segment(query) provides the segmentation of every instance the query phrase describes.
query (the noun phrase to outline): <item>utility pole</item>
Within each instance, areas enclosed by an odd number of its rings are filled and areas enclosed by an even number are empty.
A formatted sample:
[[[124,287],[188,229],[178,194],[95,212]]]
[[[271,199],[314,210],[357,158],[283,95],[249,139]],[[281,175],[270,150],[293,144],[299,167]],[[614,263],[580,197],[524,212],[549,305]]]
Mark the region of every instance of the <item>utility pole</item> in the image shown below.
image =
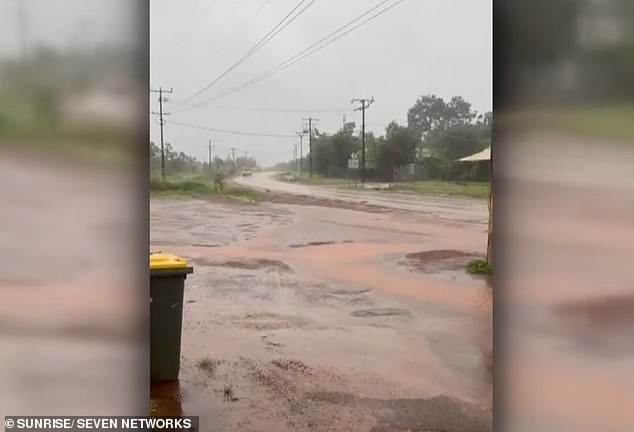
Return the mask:
[[[165,124],[164,116],[171,115],[163,111],[163,103],[169,100],[162,95],[165,93],[171,94],[173,91],[172,87],[168,92],[161,87],[158,89],[160,90],[150,89],[150,92],[159,93],[159,113],[153,112],[151,113],[155,115],[159,115],[160,132],[161,142],[161,173],[163,183],[166,179],[165,164],[164,141],[164,133],[163,129]]]
[[[303,165],[303,131],[297,132],[297,136],[298,135],[300,139],[299,150],[299,173],[301,177]]]
[[[313,121],[319,120],[314,118],[310,117],[306,119],[303,119],[308,121],[308,125],[309,145],[309,174],[312,178],[313,172],[313,166],[312,162],[313,158],[312,139],[312,125]]]
[[[237,148],[233,147],[232,146],[231,150],[233,162],[233,168],[235,173],[236,167],[236,161],[235,154],[237,150]]]
[[[353,103],[357,102],[362,105],[354,110],[357,111],[362,110],[362,158],[361,162],[362,168],[362,183],[365,183],[366,177],[365,149],[365,111],[374,101],[374,96],[370,99],[354,99],[350,102]]]
[[[209,172],[211,175],[212,171],[212,141],[210,138],[208,142],[209,148]]]

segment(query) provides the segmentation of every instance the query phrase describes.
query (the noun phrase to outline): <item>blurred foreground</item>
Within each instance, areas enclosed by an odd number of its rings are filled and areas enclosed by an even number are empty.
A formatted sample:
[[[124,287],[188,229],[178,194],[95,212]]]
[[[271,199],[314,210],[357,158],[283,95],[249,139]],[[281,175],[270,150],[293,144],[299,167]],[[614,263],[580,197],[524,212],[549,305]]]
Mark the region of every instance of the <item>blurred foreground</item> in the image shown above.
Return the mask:
[[[0,25],[4,31],[20,28],[22,51],[10,53],[8,36],[0,46],[0,227],[0,298],[0,383],[0,415],[118,415],[147,413],[147,312],[147,261],[138,258],[147,256],[147,189],[144,151],[147,138],[144,56],[138,46],[142,39],[131,44],[111,43],[111,35],[126,26],[109,24],[97,35],[110,14],[104,14],[103,8],[140,18],[135,7],[93,2],[88,9],[80,4],[23,1],[1,3]],[[63,47],[66,33],[78,31],[77,19],[87,24],[83,37],[71,39],[71,45]],[[13,22],[14,10],[19,12],[20,21]],[[57,13],[59,6],[69,8],[61,15]]]
[[[634,430],[631,402],[634,392],[634,295],[632,261],[634,254],[634,175],[634,88],[631,78],[634,72],[634,3],[628,0],[514,0],[496,4],[495,22],[496,90],[496,123],[494,127],[495,229],[495,395],[496,429],[517,432],[532,431],[625,432]]]

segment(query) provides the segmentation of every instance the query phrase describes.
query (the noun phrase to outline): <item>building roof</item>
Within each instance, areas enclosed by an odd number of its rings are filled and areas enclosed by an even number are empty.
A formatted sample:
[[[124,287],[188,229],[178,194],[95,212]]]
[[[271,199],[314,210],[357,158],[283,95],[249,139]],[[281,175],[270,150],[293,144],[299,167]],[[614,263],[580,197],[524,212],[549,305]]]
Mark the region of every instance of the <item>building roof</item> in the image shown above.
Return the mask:
[[[483,161],[490,160],[491,158],[491,147],[487,147],[486,149],[482,150],[482,151],[460,159],[457,161],[462,161],[466,162],[471,161]]]

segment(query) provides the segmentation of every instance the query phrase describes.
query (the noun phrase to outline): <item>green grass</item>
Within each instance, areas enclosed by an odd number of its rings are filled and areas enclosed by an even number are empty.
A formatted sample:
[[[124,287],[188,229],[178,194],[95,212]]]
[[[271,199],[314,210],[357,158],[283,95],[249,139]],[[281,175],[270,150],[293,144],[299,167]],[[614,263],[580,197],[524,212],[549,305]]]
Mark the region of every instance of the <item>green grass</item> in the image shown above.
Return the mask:
[[[479,259],[470,261],[467,265],[467,272],[471,274],[492,275],[492,267],[487,261]]]
[[[27,150],[42,151],[48,154],[73,157],[90,162],[132,166],[138,161],[138,149],[140,145],[134,130],[110,127],[67,123],[54,128],[43,126],[39,123],[21,124],[3,123],[0,116],[0,144],[18,149]]]
[[[321,186],[340,187],[348,187],[350,182],[348,179],[336,178],[330,178],[319,175],[313,175],[312,177],[308,174],[304,173],[300,176],[296,175],[298,174],[293,174],[294,182],[300,184]],[[276,179],[282,181],[287,181],[282,174],[275,176]]]
[[[398,191],[403,191],[426,195],[440,195],[463,196],[482,199],[488,198],[489,192],[489,182],[455,182],[428,180],[426,181],[405,182],[395,184],[391,190]]]
[[[168,176],[165,182],[161,182],[160,175],[153,174],[150,179],[149,185],[152,196],[175,197],[221,197],[237,199],[248,202],[255,203],[259,202],[263,199],[261,194],[253,190],[225,183],[224,187],[222,191],[215,191],[213,179],[206,176],[189,176],[185,174],[178,174]]]
[[[464,196],[481,199],[486,199],[489,195],[489,182],[453,182],[443,181],[427,180],[425,181],[419,181],[394,183],[388,191],[395,191],[410,192],[425,195],[441,195]],[[349,189],[351,182],[347,179],[335,178],[331,178],[315,175],[311,178],[309,175],[305,174],[300,177],[295,177],[295,182],[301,184],[322,186]],[[275,177],[281,181],[285,181],[283,174]],[[361,183],[357,180],[357,188],[362,189]]]
[[[501,121],[513,127],[531,130],[543,130],[597,139],[622,140],[634,141],[634,105],[608,105],[604,106],[589,106],[583,107],[547,109],[509,113],[501,117]]]

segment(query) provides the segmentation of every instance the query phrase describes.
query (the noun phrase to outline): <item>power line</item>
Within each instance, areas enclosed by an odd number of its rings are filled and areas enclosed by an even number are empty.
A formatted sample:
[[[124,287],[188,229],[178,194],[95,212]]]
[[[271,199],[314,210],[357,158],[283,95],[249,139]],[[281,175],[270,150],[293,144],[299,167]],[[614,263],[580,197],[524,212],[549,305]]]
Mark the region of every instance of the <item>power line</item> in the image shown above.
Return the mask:
[[[343,113],[352,111],[346,108],[338,109],[312,109],[290,108],[281,108],[279,109],[275,108],[253,107],[246,107],[224,106],[212,106],[212,108],[223,110],[234,111],[245,111],[264,112],[287,113]]]
[[[370,99],[359,98],[351,100],[351,103],[359,102],[362,105],[354,111],[362,110],[362,158],[361,162],[362,166],[362,183],[365,183],[366,177],[366,172],[365,153],[366,149],[365,122],[365,112],[368,107],[374,102],[374,96]]]
[[[178,49],[182,49],[186,45],[185,40],[196,35],[200,29],[202,25],[206,20],[211,12],[214,8],[218,0],[212,0],[208,5],[206,9],[202,14],[201,19],[197,20],[196,24],[184,40],[179,43]]]
[[[173,91],[170,87],[170,90],[164,90],[161,86],[158,90],[150,89],[150,92],[159,94],[158,100],[160,109],[158,113],[152,111],[152,114],[159,116],[160,131],[161,147],[161,170],[162,180],[164,183],[166,179],[165,164],[164,141],[164,131],[163,131],[165,123],[164,117],[171,114],[164,112],[163,107],[163,103],[167,102],[167,98],[162,95],[165,93],[171,94]]]
[[[272,0],[264,0],[256,10],[249,16],[245,22],[245,24],[247,24]]]
[[[378,12],[343,32],[335,37],[332,37],[363,18],[391,0],[383,0],[368,11],[339,28],[317,42],[287,59],[276,66],[244,83],[194,106],[201,106],[229,95],[249,87],[285,69],[328,46],[338,40],[393,8],[406,0],[399,0],[392,4],[382,9]]]
[[[306,119],[302,119],[305,121],[308,121],[308,130],[307,130],[309,137],[309,174],[312,178],[313,172],[313,149],[312,145],[313,127],[313,122],[317,121],[319,120],[312,117],[310,117]]]
[[[194,34],[198,32],[202,24],[203,24],[214,8],[217,2],[217,0],[212,0],[214,1],[211,1],[208,7],[203,14],[202,18],[197,24],[194,31]]]
[[[297,132],[297,137],[298,135],[300,139],[299,148],[299,175],[301,176],[303,168],[303,138],[304,132],[303,130],[301,132]]]
[[[186,100],[180,103],[179,106],[183,105],[195,98],[207,90],[219,81],[225,76],[246,61],[250,57],[262,48],[279,33],[283,30],[302,14],[306,10],[318,0],[300,0],[298,4],[280,21],[246,53],[238,60],[212,81]],[[303,5],[306,1],[310,2],[294,16],[291,17],[295,11]]]
[[[264,0],[250,16],[243,22],[239,24],[235,32],[233,32],[230,36],[225,38],[219,42],[216,46],[225,44],[229,41],[235,38],[236,35],[243,31],[244,27],[250,23],[255,17],[271,0]]]
[[[246,0],[240,0],[237,4],[237,6],[232,10],[231,11],[227,17],[223,19],[221,26],[217,29],[217,33],[221,33],[227,26],[228,24],[242,7]]]
[[[250,132],[230,130],[220,129],[212,127],[199,125],[195,125],[176,121],[170,121],[166,123],[189,128],[206,130],[215,132],[220,133],[232,134],[237,135],[256,136],[267,137],[290,138],[295,138],[296,135],[292,134],[274,134],[264,133]]]

